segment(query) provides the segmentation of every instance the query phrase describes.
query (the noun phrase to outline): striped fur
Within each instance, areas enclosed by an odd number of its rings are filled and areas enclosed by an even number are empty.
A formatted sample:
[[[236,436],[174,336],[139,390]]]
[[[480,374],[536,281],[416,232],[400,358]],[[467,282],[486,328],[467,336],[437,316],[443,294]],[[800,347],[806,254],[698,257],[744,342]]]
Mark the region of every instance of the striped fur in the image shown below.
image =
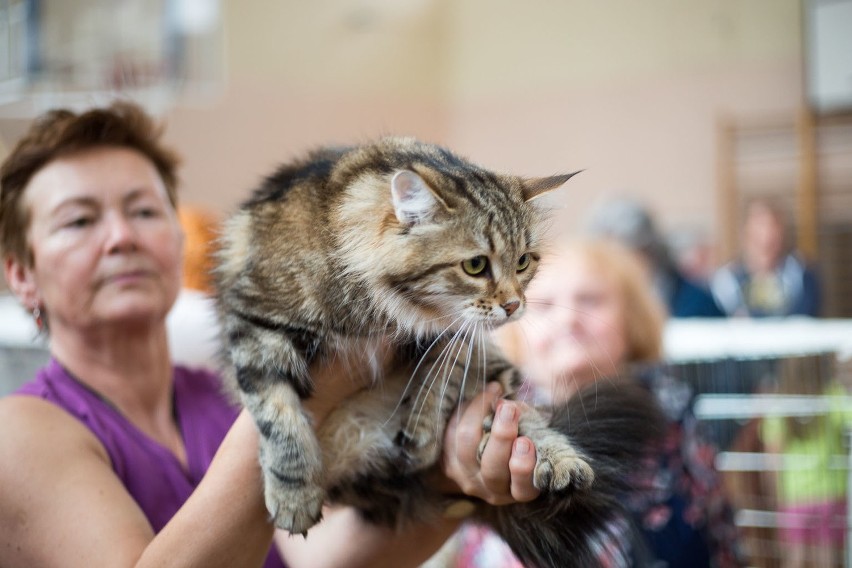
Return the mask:
[[[320,150],[277,170],[228,221],[222,236],[217,273],[218,304],[228,359],[243,402],[259,425],[266,502],[277,526],[294,533],[305,533],[319,518],[322,503],[329,497],[358,505],[370,519],[396,525],[424,513],[398,507],[403,500],[427,511],[435,501],[416,476],[437,461],[445,424],[459,400],[472,396],[490,380],[500,380],[508,393],[518,387],[518,374],[485,339],[487,330],[520,317],[524,310],[524,290],[535,272],[542,248],[541,214],[531,201],[537,196],[560,186],[573,174],[532,179],[489,172],[437,146],[402,138],[389,138],[357,147]],[[308,370],[313,361],[356,354],[373,341],[389,343],[394,351],[382,388],[366,388],[328,418],[317,436],[300,402],[316,389]],[[521,418],[522,433],[533,438],[538,450],[536,485],[556,496],[570,490],[585,492],[595,477],[586,457],[561,433],[554,430],[532,409]],[[400,497],[418,492],[425,498],[411,502]],[[476,275],[469,274],[478,266],[486,266]]]

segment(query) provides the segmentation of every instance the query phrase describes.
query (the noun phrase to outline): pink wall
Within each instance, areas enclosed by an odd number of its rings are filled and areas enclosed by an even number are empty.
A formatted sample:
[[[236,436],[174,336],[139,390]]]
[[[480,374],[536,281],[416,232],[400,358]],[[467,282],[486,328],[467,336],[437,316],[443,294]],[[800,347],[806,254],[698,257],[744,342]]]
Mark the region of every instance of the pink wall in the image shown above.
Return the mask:
[[[245,197],[261,178],[272,172],[276,165],[315,146],[326,144],[348,144],[390,133],[414,135],[425,139],[441,141],[446,127],[446,111],[438,104],[408,100],[352,97],[342,93],[297,93],[284,85],[243,78],[232,81],[222,100],[210,109],[178,109],[168,117],[167,139],[184,155],[182,199],[188,203],[199,203],[215,209],[228,210]]]
[[[550,93],[534,92],[512,98],[498,98],[454,107],[449,122],[451,129],[448,137],[457,149],[493,167],[530,175],[542,175],[557,171],[586,169],[550,200],[559,210],[554,229],[559,233],[573,232],[596,199],[626,193],[643,199],[656,211],[664,227],[671,229],[693,228],[713,236],[718,228],[717,177],[717,120],[724,115],[753,117],[778,114],[795,116],[801,94],[799,69],[796,65],[779,66],[672,77],[659,77],[636,82]]]
[[[716,168],[717,120],[722,116],[795,115],[801,96],[801,73],[797,64],[791,63],[697,74],[653,77],[633,81],[551,91],[535,90],[523,94],[484,96],[465,102],[418,101],[409,97],[359,97],[340,92],[300,93],[288,86],[245,77],[233,81],[220,102],[208,109],[178,109],[169,116],[168,139],[184,153],[183,200],[225,211],[247,196],[252,187],[279,163],[319,144],[356,142],[384,134],[409,134],[444,144],[482,164],[498,170],[533,176],[580,169],[586,170],[546,201],[557,209],[554,232],[558,235],[574,232],[597,199],[627,193],[647,201],[667,230],[690,229],[715,239],[720,226]]]

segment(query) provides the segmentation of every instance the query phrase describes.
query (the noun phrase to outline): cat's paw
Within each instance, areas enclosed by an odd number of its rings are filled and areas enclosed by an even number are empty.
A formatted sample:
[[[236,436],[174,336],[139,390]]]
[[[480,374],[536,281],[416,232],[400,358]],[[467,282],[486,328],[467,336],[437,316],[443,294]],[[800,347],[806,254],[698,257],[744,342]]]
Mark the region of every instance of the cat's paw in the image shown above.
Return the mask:
[[[398,453],[396,461],[407,471],[418,471],[434,464],[438,460],[440,449],[439,441],[432,428],[419,427],[412,430],[403,429],[399,430],[394,438],[394,444]]]
[[[265,474],[264,492],[266,506],[276,527],[283,529],[292,534],[299,534],[306,535],[308,530],[320,521],[322,516],[322,508],[325,498],[325,493],[323,489],[314,485],[306,485],[295,487],[283,481],[271,471]]]
[[[592,485],[595,476],[592,467],[583,459],[575,453],[567,451],[555,452],[548,452],[544,451],[538,458],[533,474],[533,480],[535,487],[543,491],[558,492],[570,489],[577,490],[583,490],[588,488]]]
[[[537,460],[533,475],[533,481],[536,488],[548,492],[558,492],[570,489],[579,490],[586,489],[591,486],[594,480],[594,472],[590,465],[569,447],[550,447],[543,443],[541,448],[537,448]],[[489,423],[485,430],[478,446],[477,457],[480,462],[491,435]]]

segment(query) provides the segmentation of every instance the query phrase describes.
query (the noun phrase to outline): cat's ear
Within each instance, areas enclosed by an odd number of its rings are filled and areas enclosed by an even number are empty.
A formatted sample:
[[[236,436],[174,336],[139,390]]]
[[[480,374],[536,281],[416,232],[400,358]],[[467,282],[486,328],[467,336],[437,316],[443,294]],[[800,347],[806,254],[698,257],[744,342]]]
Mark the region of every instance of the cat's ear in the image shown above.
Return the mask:
[[[437,196],[421,176],[411,170],[401,170],[394,175],[391,181],[391,192],[393,205],[397,219],[404,225],[416,224],[430,219],[440,210],[446,208],[446,204]]]
[[[524,179],[522,182],[523,196],[525,201],[529,201],[558,188],[582,170],[580,170],[572,173],[539,178]]]

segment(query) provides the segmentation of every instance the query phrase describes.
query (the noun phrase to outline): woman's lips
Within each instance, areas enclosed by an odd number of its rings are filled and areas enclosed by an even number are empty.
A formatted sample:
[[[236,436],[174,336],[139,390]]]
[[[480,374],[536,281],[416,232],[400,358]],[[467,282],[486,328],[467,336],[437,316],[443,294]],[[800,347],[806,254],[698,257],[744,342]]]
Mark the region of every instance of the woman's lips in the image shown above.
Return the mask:
[[[106,283],[117,284],[131,284],[146,279],[150,276],[150,272],[146,270],[132,270],[130,271],[124,271],[110,276],[106,278]]]

